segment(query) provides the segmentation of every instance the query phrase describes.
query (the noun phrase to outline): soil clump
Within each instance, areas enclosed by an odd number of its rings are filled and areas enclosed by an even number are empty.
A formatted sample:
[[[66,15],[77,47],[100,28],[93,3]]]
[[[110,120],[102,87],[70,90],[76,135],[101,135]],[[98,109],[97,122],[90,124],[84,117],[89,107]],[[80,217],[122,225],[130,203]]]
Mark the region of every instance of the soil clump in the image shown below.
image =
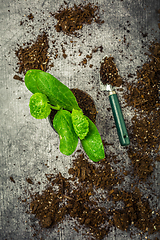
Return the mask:
[[[33,69],[39,69],[43,71],[47,71],[49,68],[49,59],[48,52],[49,46],[48,41],[48,37],[46,33],[43,33],[38,36],[36,41],[33,43],[27,43],[27,46],[23,48],[23,47],[18,45],[19,49],[15,51],[15,53],[19,60],[17,64],[18,65],[18,69],[17,73],[20,74],[24,73],[23,74],[25,75],[28,70]],[[17,80],[21,80],[16,78],[19,78],[16,75],[15,74],[14,79],[15,77]]]
[[[115,63],[114,62],[114,58],[110,56],[111,57],[105,57],[101,63],[100,70],[100,74],[101,80],[104,85],[109,84],[113,86],[120,87],[122,84],[123,83],[122,79],[118,73],[118,70]]]
[[[138,70],[137,72],[137,76],[138,82],[130,84],[130,83],[127,84],[128,88],[128,92],[125,96],[126,101],[129,106],[133,106],[139,110],[147,111],[145,112],[148,113],[154,110],[156,110],[156,108],[160,106],[159,92],[160,76],[160,44],[158,43],[152,43],[152,44],[149,48],[150,54],[148,54],[151,60],[143,65],[142,69]]]
[[[81,29],[82,29],[84,24],[89,24],[89,26],[92,22],[93,21],[99,24],[105,23],[103,22],[105,21],[101,21],[98,12],[99,14],[99,10],[98,6],[89,3],[86,5],[81,5],[83,4],[76,5],[75,3],[73,8],[68,8],[68,5],[66,8],[62,9],[61,9],[56,13],[51,13],[57,20],[57,25],[56,23],[55,28],[57,32],[61,32],[61,31],[65,34],[69,35],[73,35],[78,36],[78,35],[77,31]]]

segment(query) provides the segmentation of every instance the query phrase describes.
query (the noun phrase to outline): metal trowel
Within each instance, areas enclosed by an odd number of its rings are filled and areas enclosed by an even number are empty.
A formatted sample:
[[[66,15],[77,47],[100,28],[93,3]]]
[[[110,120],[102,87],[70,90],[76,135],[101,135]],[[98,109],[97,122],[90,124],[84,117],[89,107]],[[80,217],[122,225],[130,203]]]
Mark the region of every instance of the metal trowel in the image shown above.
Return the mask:
[[[115,91],[115,88],[113,87],[109,84],[104,85],[101,80],[101,76],[99,74],[100,86],[101,91],[108,91],[109,95],[109,97],[110,103],[114,118],[115,123],[117,130],[118,135],[120,143],[122,146],[126,146],[130,144],[130,142],[127,130],[125,124],[125,122],[122,113],[121,109],[117,95]],[[103,59],[102,62],[103,64]]]

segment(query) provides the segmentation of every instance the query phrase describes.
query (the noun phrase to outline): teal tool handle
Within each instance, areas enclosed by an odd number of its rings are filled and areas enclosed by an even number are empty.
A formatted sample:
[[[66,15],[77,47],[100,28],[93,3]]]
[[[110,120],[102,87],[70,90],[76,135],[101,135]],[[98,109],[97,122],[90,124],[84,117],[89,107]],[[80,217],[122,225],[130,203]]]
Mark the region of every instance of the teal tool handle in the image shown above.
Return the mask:
[[[120,144],[123,146],[129,145],[130,143],[129,137],[127,131],[124,120],[121,109],[118,99],[118,98],[115,92],[114,91],[112,95],[111,91],[110,94],[109,98],[113,114],[117,130],[117,131],[119,138]]]

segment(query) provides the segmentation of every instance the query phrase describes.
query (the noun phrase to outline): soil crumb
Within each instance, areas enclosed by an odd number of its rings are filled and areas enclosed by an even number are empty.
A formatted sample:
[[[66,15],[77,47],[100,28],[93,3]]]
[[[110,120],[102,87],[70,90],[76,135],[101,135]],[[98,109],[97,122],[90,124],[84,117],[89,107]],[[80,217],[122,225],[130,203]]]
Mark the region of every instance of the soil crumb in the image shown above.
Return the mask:
[[[13,177],[10,177],[11,182],[15,183],[15,181]]]
[[[34,184],[34,183],[31,178],[26,178],[26,181],[30,184]]]

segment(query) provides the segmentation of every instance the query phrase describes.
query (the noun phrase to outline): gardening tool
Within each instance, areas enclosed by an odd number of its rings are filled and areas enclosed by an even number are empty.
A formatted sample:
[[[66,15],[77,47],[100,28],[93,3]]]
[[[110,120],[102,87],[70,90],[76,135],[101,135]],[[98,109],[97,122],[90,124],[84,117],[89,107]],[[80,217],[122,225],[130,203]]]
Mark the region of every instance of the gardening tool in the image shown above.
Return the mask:
[[[115,91],[115,88],[113,87],[109,84],[104,85],[101,80],[101,76],[99,74],[100,82],[100,87],[101,91],[108,91],[109,93],[109,97],[110,103],[112,110],[118,134],[120,143],[122,146],[126,146],[130,144],[129,136],[128,135],[124,120],[121,109],[117,95]],[[103,60],[102,61],[103,63]]]

